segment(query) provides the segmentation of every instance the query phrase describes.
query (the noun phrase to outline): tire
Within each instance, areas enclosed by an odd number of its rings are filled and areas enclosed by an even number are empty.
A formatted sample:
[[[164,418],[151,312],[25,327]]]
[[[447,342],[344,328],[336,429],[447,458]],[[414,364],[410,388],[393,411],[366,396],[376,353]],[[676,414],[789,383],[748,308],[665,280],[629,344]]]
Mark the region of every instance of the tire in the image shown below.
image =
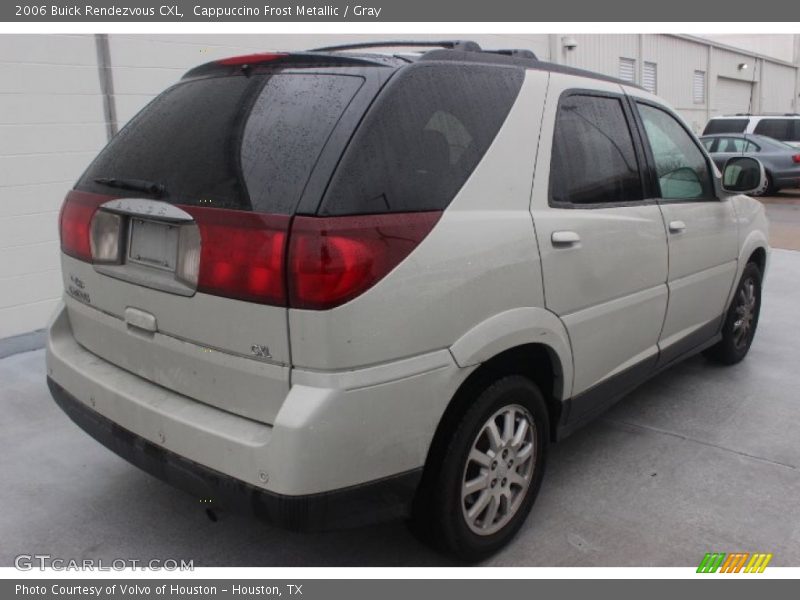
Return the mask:
[[[722,331],[722,339],[716,344],[704,352],[705,356],[715,362],[726,365],[733,365],[744,359],[748,352],[755,334],[759,318],[761,302],[761,289],[762,275],[758,266],[751,262],[746,265],[723,324]]]
[[[772,196],[776,194],[778,190],[774,185],[774,181],[772,177],[769,173],[766,173],[766,183],[764,187],[752,193],[751,195],[757,197],[768,196]]]
[[[763,193],[768,196],[773,196],[777,194],[779,190],[775,185],[773,177],[768,173],[766,173],[767,184],[766,191]]]
[[[543,478],[549,437],[549,421],[545,401],[537,386],[527,378],[509,374],[479,389],[452,433],[437,463],[429,466],[435,474],[424,499],[424,505],[416,507],[414,531],[428,531],[422,537],[447,553],[467,562],[474,562],[490,556],[509,542],[522,526],[536,498]],[[466,482],[471,482],[475,491],[464,494]],[[491,436],[493,423],[498,436]],[[474,460],[478,455],[481,463]]]

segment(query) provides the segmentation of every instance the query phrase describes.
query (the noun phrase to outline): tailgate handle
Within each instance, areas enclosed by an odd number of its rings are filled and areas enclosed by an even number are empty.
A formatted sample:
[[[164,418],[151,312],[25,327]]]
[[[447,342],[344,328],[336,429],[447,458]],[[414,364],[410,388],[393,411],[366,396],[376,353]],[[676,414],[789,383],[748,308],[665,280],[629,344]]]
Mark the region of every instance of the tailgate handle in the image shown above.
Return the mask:
[[[124,319],[127,325],[138,329],[153,333],[157,332],[157,321],[155,316],[147,312],[131,307],[125,308]]]

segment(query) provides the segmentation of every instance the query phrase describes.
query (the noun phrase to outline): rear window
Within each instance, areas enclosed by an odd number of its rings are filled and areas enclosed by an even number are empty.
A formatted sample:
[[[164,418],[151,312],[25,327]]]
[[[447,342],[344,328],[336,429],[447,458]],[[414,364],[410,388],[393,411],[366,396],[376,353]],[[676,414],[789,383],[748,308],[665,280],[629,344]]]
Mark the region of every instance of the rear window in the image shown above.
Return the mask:
[[[161,94],[131,121],[104,149],[82,177],[78,185],[83,190],[134,196],[147,196],[141,192],[113,189],[96,182],[98,178],[141,180],[162,184],[165,190],[160,199],[173,203],[248,210],[280,214],[292,214],[325,142],[347,106],[364,81],[359,76],[281,73],[246,76],[219,77],[181,82]]]
[[[437,210],[445,209],[482,158],[507,116],[519,92],[524,76],[522,69],[480,65],[419,63],[404,68],[393,78],[377,99],[353,137],[323,199],[319,212],[326,215],[359,214]]]
[[[755,134],[773,138],[780,141],[794,141],[800,139],[800,135],[797,134],[797,120],[791,119],[761,119],[757,124],[754,130]]]
[[[702,134],[705,135],[731,133],[741,133],[745,131],[748,123],[748,119],[713,119],[708,122]]]
[[[588,205],[637,201],[644,197],[636,151],[621,99],[617,97],[570,95],[562,99],[558,109],[553,140],[550,182],[551,203],[560,204]]]

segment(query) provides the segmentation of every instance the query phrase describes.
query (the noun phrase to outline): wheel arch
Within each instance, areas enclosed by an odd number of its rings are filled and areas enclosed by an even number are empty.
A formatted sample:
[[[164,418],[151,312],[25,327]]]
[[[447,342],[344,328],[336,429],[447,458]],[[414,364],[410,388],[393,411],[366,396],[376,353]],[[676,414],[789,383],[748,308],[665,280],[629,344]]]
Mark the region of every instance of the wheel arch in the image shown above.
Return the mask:
[[[758,246],[753,250],[748,259],[746,263],[753,262],[759,267],[759,269],[763,275],[766,269],[767,255],[766,249],[762,246]]]
[[[529,378],[538,386],[544,397],[548,412],[550,440],[555,438],[565,405],[563,399],[559,395],[564,389],[563,382],[565,375],[564,366],[554,348],[539,342],[528,342],[505,349],[481,362],[460,385],[450,400],[439,421],[427,452],[423,474],[415,501],[415,507],[425,506],[430,494],[434,493],[434,486],[439,477],[442,459],[452,434],[477,393],[494,381],[506,375],[521,375]]]

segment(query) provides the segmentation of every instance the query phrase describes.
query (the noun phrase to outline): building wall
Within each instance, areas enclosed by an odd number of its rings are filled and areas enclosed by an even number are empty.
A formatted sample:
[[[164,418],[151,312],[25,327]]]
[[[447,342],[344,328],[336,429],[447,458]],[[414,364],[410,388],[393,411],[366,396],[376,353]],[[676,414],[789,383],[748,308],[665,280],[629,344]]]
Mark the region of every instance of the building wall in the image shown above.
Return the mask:
[[[42,328],[55,307],[61,292],[57,223],[58,211],[65,193],[107,139],[107,118],[101,86],[97,37],[92,35],[1,35],[0,40],[0,339]],[[751,111],[797,111],[797,69],[791,64],[797,48],[796,36],[724,36],[714,41],[671,35],[574,35],[575,49],[564,48],[564,34],[466,35],[486,48],[528,48],[542,59],[618,76],[620,58],[635,59],[635,82],[641,83],[644,61],[657,64],[657,93],[670,103],[696,131],[700,131],[709,117],[719,113],[725,102],[716,94],[719,78],[752,86]],[[224,56],[274,49],[295,50],[376,38],[363,35],[113,35],[107,37],[112,89],[108,99],[116,115],[116,126],[122,126],[160,91],[177,80],[188,67]],[[693,101],[692,80],[694,70],[706,73],[706,90],[702,102]],[[442,35],[381,35],[380,39],[440,39]]]
[[[57,215],[64,193],[94,154],[105,142],[106,136],[97,70],[93,36],[33,36],[1,35],[0,40],[0,338],[41,328],[54,308],[61,291],[58,256]]]

